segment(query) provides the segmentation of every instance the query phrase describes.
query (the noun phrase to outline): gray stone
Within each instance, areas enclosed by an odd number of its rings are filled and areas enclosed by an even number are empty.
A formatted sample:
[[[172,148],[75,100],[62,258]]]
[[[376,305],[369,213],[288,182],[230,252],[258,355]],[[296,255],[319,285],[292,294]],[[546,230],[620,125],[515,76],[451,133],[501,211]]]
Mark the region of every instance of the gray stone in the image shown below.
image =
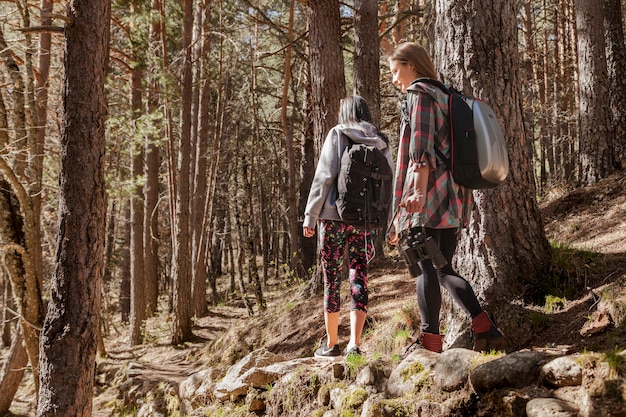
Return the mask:
[[[337,410],[341,410],[342,408],[346,393],[344,389],[340,388],[334,388],[330,390],[330,405],[333,409]]]
[[[421,384],[425,383],[429,377],[440,355],[440,354],[423,349],[418,349],[413,352],[402,362],[392,372],[387,383],[387,391],[391,397],[399,397],[414,390]]]
[[[215,385],[215,380],[218,376],[219,372],[213,368],[209,368],[195,373],[191,375],[180,384],[178,392],[181,402],[182,411],[188,413],[195,407],[208,402],[212,396]]]
[[[481,354],[471,350],[460,348],[455,348],[443,352],[440,356],[434,368],[434,376],[433,380],[436,386],[444,391],[449,392],[459,389],[468,382],[471,363],[474,358]]]
[[[571,403],[561,400],[553,398],[536,398],[529,401],[526,406],[526,411],[527,417],[578,417],[578,407]]]
[[[475,392],[482,393],[497,389],[506,387],[519,388],[535,383],[539,377],[539,368],[544,358],[542,353],[530,351],[520,351],[499,358],[478,366],[470,372],[470,381]]]
[[[365,386],[370,386],[375,384],[376,380],[375,370],[373,369],[371,365],[367,365],[361,370],[357,376],[356,380],[357,384]]]
[[[252,352],[244,357],[236,364],[230,367],[222,380],[217,383],[214,392],[216,399],[223,401],[229,400],[234,401],[241,397],[246,395],[250,384],[259,384],[260,382],[258,375],[250,375],[255,373],[255,368],[265,367],[285,360],[282,356],[274,354],[263,348]],[[268,377],[262,380],[268,380]]]
[[[554,387],[576,386],[582,384],[583,374],[582,369],[571,356],[566,356],[557,358],[543,365],[541,369],[541,377],[544,382]]]
[[[588,392],[581,386],[570,386],[568,387],[564,387],[554,390],[552,396],[555,398],[575,404],[578,408],[580,417],[589,417],[594,416],[594,412],[593,401]]]

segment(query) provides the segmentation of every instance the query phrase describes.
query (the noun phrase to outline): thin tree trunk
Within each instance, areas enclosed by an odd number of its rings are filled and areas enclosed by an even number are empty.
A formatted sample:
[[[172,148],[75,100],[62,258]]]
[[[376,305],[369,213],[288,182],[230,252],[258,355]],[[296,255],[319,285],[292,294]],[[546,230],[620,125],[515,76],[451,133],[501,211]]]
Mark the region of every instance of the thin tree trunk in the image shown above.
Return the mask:
[[[532,10],[530,1],[525,1],[523,9],[523,31],[525,47],[525,54],[526,66],[529,74],[532,74],[532,85],[539,87],[539,80],[536,47],[534,37],[534,15]],[[530,110],[525,113],[527,129],[529,136],[529,141],[534,144],[536,140],[534,132],[538,130],[538,137],[542,139],[544,129],[540,110],[542,105],[540,95],[535,93],[535,89],[531,88],[527,93],[529,96],[529,104]],[[543,145],[540,139],[539,148],[539,157],[537,162],[540,166],[540,170],[539,183],[542,191],[546,183],[545,155]]]
[[[37,68],[38,75],[35,79],[35,99],[37,127],[30,159],[30,172],[32,173],[30,193],[32,200],[34,219],[34,231],[36,235],[35,239],[39,242],[34,249],[33,254],[36,271],[42,271],[38,274],[39,284],[43,288],[43,262],[41,222],[42,188],[43,177],[44,147],[47,130],[48,92],[48,87],[51,57],[51,32],[43,32],[39,35],[39,58]],[[40,25],[45,26],[51,23],[50,13],[53,9],[53,0],[41,0]]]
[[[144,270],[146,295],[146,316],[152,316],[157,310],[159,291],[159,261],[158,257],[159,241],[159,217],[158,213],[159,183],[160,146],[156,144],[156,138],[150,134],[146,139],[145,152],[145,172],[146,178],[144,190]],[[151,11],[150,38],[152,43],[157,45],[163,35],[161,33],[161,16],[159,12],[161,8],[160,0],[152,0]],[[149,81],[152,87],[148,93],[148,113],[152,114],[158,111],[159,101],[157,92],[159,88],[158,68],[152,68],[152,72],[149,77]],[[156,50],[157,55],[162,51]]]
[[[363,97],[367,102],[376,126],[380,126],[380,77],[378,23],[378,9],[376,0],[355,0],[355,35],[354,46],[355,50],[354,63],[354,77],[355,93]]]
[[[284,66],[284,76],[281,103],[281,126],[285,140],[285,147],[288,169],[287,187],[288,205],[291,208],[288,213],[291,248],[289,252],[295,255],[290,265],[298,277],[303,277],[304,273],[298,244],[301,240],[302,233],[298,221],[296,190],[296,179],[295,158],[293,146],[293,125],[287,121],[287,114],[289,103],[289,89],[291,81],[291,63],[295,0],[290,0],[288,24],[287,29],[287,45],[285,49]],[[261,207],[266,208],[263,204]]]
[[[177,178],[174,257],[172,265],[173,289],[173,324],[172,343],[176,345],[191,339],[192,335],[192,292],[191,288],[192,282],[190,222],[190,194],[191,116],[192,82],[192,57],[191,40],[193,28],[193,0],[184,0],[183,35],[182,49],[184,54],[183,73],[181,91],[180,142],[178,153],[178,173]]]
[[[206,35],[202,38],[199,62],[200,67],[199,72],[200,93],[199,102],[199,129],[196,144],[197,148],[195,166],[195,174],[192,212],[194,217],[191,224],[202,225],[193,229],[194,237],[193,248],[194,252],[193,263],[194,261],[193,282],[194,313],[198,318],[207,314],[207,272],[208,268],[207,251],[210,241],[210,234],[211,223],[204,220],[208,205],[212,203],[208,201],[209,191],[207,160],[209,147],[211,104],[211,87],[209,67],[212,62],[209,57],[211,48],[211,37]],[[210,30],[211,16],[211,1],[205,1],[202,17],[202,33],[207,34]]]
[[[0,416],[7,415],[12,402],[18,389],[26,368],[28,361],[28,355],[26,349],[23,344],[23,338],[19,326],[17,326],[14,334],[9,353],[0,371]]]
[[[580,185],[591,185],[613,172],[615,166],[612,153],[613,139],[609,135],[609,108],[606,104],[608,93],[608,77],[605,51],[603,6],[594,0],[575,0],[578,48],[579,92],[580,101],[579,106],[579,135],[580,144],[579,149]]]
[[[250,317],[254,315],[254,310],[248,299],[244,280],[245,272],[245,262],[247,247],[246,230],[245,232],[246,225],[242,217],[242,211],[246,216],[242,203],[235,205],[234,210],[235,222],[237,230],[236,236],[237,238],[237,258],[238,282],[240,295]],[[241,161],[237,161],[236,163],[239,169],[235,169],[232,175],[232,179],[235,191],[241,189],[237,172],[242,172],[241,165]],[[237,200],[241,202],[241,198]]]
[[[616,169],[626,168],[626,77],[626,50],[622,16],[623,18],[622,0],[604,0],[604,12],[606,28],[607,65],[609,81],[609,97],[611,119],[609,136],[614,138],[614,161]]]
[[[144,339],[143,326],[146,319],[146,286],[144,270],[144,217],[143,188],[139,182],[143,176],[144,160],[143,143],[138,143],[134,140],[130,140],[131,172],[131,182],[132,186],[130,200],[131,234],[130,238],[131,272],[131,289],[130,338],[129,342],[131,346],[142,344]],[[139,65],[131,70],[131,106],[133,117],[133,123],[136,130],[141,128],[137,125],[142,112],[142,100],[141,95],[143,72]]]
[[[7,271],[4,266],[1,266],[2,270],[0,272],[2,275],[2,313],[0,317],[2,333],[1,337],[3,346],[9,347],[11,345],[12,335],[11,337],[12,331],[11,330],[15,317],[11,310],[14,309],[13,297],[10,280],[9,280]]]
[[[131,220],[130,207],[127,206],[123,218],[126,219],[124,226],[123,252],[121,266],[120,265],[121,273],[119,296],[119,303],[122,322],[127,323],[129,322],[131,313],[131,258],[130,254],[131,226]]]

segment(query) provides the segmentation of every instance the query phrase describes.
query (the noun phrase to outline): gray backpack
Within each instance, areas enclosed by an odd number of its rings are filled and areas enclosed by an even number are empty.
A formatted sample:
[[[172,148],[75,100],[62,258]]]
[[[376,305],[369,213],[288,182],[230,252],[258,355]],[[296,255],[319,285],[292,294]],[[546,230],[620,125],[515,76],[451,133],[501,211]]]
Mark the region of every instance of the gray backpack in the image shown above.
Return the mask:
[[[509,162],[505,139],[497,119],[491,107],[485,102],[475,98],[466,96],[436,80],[428,78],[421,78],[413,82],[421,82],[433,85],[444,91],[449,97],[449,116],[448,125],[450,130],[452,149],[450,158],[445,157],[439,149],[435,148],[436,153],[450,171],[455,182],[470,189],[483,189],[495,187],[507,178],[509,170]]]

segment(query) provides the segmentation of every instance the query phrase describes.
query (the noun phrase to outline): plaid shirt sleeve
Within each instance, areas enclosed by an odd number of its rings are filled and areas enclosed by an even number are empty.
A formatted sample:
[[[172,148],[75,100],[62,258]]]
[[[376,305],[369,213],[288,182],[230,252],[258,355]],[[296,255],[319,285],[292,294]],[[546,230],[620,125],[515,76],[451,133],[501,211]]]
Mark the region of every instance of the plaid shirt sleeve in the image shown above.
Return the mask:
[[[435,97],[444,101],[445,97],[434,96],[418,89],[409,91],[403,104],[402,116],[394,192],[393,209],[398,211],[398,223],[395,230],[399,232],[408,228],[423,225],[434,228],[446,228],[459,227],[462,222],[464,210],[471,200],[471,191],[457,185],[453,180],[449,171],[442,162],[438,161],[434,148],[436,146],[446,155],[450,155],[450,140],[446,123],[447,105],[440,105]],[[398,208],[401,201],[413,192],[413,164],[423,160],[427,161],[430,167],[430,172],[424,209],[422,213],[409,214]]]

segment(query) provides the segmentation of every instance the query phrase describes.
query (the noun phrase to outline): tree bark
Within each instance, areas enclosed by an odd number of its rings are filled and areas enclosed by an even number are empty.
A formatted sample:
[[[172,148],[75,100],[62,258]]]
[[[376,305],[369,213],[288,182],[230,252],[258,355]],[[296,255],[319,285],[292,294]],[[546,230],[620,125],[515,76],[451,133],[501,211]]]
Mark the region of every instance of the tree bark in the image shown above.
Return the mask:
[[[103,84],[107,73],[110,24],[110,3],[94,0],[71,1],[66,11],[72,23],[65,27],[65,77],[63,93],[64,110],[62,127],[58,241],[57,262],[51,285],[51,293],[41,341],[40,380],[38,416],[67,416],[78,417],[91,416],[96,354],[100,313],[106,209],[104,167],[106,103]]]
[[[131,194],[130,198],[131,224],[130,247],[131,263],[131,291],[130,338],[129,342],[131,346],[142,344],[144,339],[143,330],[143,325],[146,319],[146,287],[144,267],[144,212],[143,189],[139,182],[144,174],[144,143],[139,143],[136,139],[139,135],[135,134],[134,138],[130,140],[131,172]],[[143,72],[139,64],[131,70],[131,108],[133,116],[133,124],[136,131],[140,129],[138,120],[142,113],[143,108],[141,95]]]
[[[605,104],[609,95],[607,65],[605,52],[603,4],[593,0],[575,0],[578,42],[579,98],[579,181],[580,185],[590,185],[609,175],[614,169],[613,138],[609,136],[609,107]]]
[[[144,190],[144,271],[146,286],[146,315],[151,316],[157,311],[159,275],[159,261],[158,257],[159,241],[159,214],[158,210],[160,150],[161,146],[157,144],[157,138],[150,134],[146,139],[145,152],[145,166],[146,180]],[[150,38],[152,44],[158,45],[161,38],[161,17],[160,13],[161,5],[161,0],[152,0],[151,11]],[[153,67],[147,81],[153,86],[148,93],[148,113],[152,115],[158,111],[159,102],[158,95],[159,84],[158,69]],[[162,50],[156,49],[155,54],[159,54]]]
[[[172,343],[176,345],[191,339],[192,335],[191,319],[192,315],[192,279],[191,256],[190,217],[190,194],[191,116],[192,82],[192,57],[191,40],[193,28],[193,0],[184,0],[183,35],[182,49],[184,57],[181,93],[180,142],[178,157],[176,196],[175,235],[173,266],[172,276],[174,281],[173,288],[173,322]]]
[[[354,46],[355,50],[354,63],[354,77],[355,93],[363,97],[368,103],[375,125],[380,127],[380,75],[379,52],[378,21],[378,9],[376,0],[355,0],[355,33]]]
[[[200,226],[193,228],[194,239],[193,252],[193,260],[194,266],[192,287],[194,303],[194,313],[198,318],[207,314],[207,272],[208,268],[207,251],[211,225],[205,219],[207,211],[209,190],[208,185],[208,155],[210,131],[211,105],[211,89],[210,66],[212,62],[210,59],[211,37],[207,35],[210,31],[211,17],[211,1],[205,1],[201,24],[203,32],[199,62],[199,81],[200,86],[199,97],[199,128],[196,143],[195,175],[192,212],[194,217],[191,223]]]
[[[129,322],[131,313],[131,258],[130,254],[131,226],[131,219],[130,208],[128,205],[124,210],[124,219],[127,219],[124,223],[123,245],[122,260],[120,267],[121,273],[120,281],[119,302],[122,322],[127,323]]]
[[[338,0],[320,0],[313,2],[308,2],[309,56],[311,92],[311,114],[313,129],[313,138],[315,150],[315,155],[319,155],[326,135],[331,128],[337,124],[340,100],[346,96],[346,86],[344,74],[344,62],[341,47],[341,25]],[[312,274],[311,278],[310,287],[314,289],[318,288],[321,281],[321,274]],[[302,184],[301,193],[309,193],[311,182]],[[309,178],[306,174],[302,178]]]
[[[535,197],[534,167],[523,124],[519,73],[518,37],[516,19],[518,12],[515,0],[458,2],[450,0],[437,0],[437,31],[440,35],[435,48],[436,67],[444,76],[446,82],[452,82],[457,88],[481,98],[491,104],[501,123],[507,142],[510,164],[510,173],[506,181],[495,189],[475,191],[476,206],[464,239],[460,241],[456,265],[462,275],[469,279],[479,298],[488,302],[495,309],[505,309],[510,299],[523,298],[537,300],[541,295],[542,283],[550,263],[550,248],[544,233],[543,224]],[[448,342],[466,326],[465,320],[455,320],[455,329],[447,328]],[[505,327],[505,332],[509,328],[503,316],[499,323]]]
[[[346,96],[346,85],[344,75],[344,62],[341,47],[341,32],[339,6],[339,0],[320,0],[308,3],[309,53],[309,61],[310,65],[313,127],[313,131],[317,150],[316,155],[320,151],[327,133],[338,122],[338,112],[340,100]]]
[[[609,83],[609,91],[608,95],[611,119],[609,137],[614,137],[614,163],[616,169],[623,169],[626,165],[626,79],[624,75],[626,71],[626,50],[624,38],[624,31],[622,18],[623,14],[621,0],[604,0],[604,12],[606,28],[606,52]]]

